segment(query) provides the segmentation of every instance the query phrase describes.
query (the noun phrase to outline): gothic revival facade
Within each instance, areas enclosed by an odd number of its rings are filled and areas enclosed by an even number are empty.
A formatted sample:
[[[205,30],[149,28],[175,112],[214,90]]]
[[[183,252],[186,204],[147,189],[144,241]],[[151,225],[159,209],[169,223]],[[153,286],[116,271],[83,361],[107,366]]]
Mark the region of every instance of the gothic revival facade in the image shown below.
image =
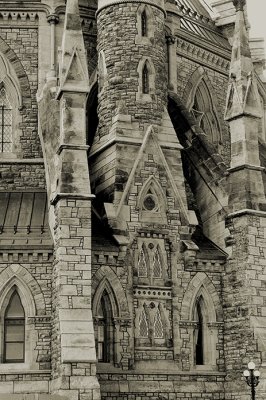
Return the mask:
[[[253,360],[263,373],[257,396],[265,399],[266,347],[266,126],[265,118],[266,90],[263,81],[264,60],[259,41],[250,41],[245,0],[218,0],[211,9],[203,0],[0,0],[0,357],[0,400],[173,400],[194,399],[241,400],[249,398],[248,388],[241,377],[248,361]]]

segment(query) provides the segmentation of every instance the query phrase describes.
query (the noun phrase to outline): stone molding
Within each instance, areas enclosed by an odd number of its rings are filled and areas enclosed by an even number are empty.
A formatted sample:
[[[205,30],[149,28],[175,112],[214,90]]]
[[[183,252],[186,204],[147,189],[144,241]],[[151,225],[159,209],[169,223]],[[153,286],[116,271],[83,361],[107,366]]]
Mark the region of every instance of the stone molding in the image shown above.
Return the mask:
[[[81,193],[57,193],[54,198],[50,201],[50,204],[55,206],[59,201],[63,199],[70,200],[90,200],[90,201],[95,198],[95,195],[91,194]]]
[[[14,246],[10,245],[8,246],[0,246],[0,264],[7,263],[17,263],[15,262],[24,263],[29,263],[36,262],[40,263],[52,261],[53,257],[53,250],[50,245],[50,250],[45,249],[43,250],[40,249],[41,245],[36,245],[36,251],[31,248],[28,249],[22,248],[22,245],[16,246],[18,248],[14,250]],[[8,249],[3,249],[3,247],[8,247]]]
[[[138,297],[153,298],[167,300],[171,300],[172,296],[172,289],[169,289],[169,287],[153,288],[155,287],[145,287],[145,288],[138,286],[139,287],[134,287],[133,291],[134,297]]]
[[[216,70],[227,76],[228,76],[229,72],[229,68],[230,64],[229,57],[224,58],[219,55],[215,54],[213,51],[205,49],[195,44],[190,42],[185,39],[178,37],[177,40],[177,54],[188,58],[198,64],[200,59],[202,65],[204,65],[208,67]]]
[[[30,11],[0,11],[0,25],[2,21],[3,22],[17,21],[19,19],[21,24],[26,23],[37,23],[38,21],[39,15],[38,17],[38,12]]]
[[[98,9],[96,13],[96,16],[104,9],[110,6],[115,5],[130,3],[136,3],[141,4],[139,3],[144,3],[151,6],[158,8],[165,14],[165,18],[166,17],[166,13],[164,4],[164,0],[99,0],[98,3]]]

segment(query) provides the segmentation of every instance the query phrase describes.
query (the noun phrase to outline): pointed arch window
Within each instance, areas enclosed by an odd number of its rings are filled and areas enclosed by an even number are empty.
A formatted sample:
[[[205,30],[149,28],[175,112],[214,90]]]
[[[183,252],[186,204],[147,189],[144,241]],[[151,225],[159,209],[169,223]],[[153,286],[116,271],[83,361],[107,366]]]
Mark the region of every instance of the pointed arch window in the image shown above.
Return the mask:
[[[215,144],[220,141],[220,127],[219,122],[217,117],[217,113],[214,107],[213,100],[207,85],[202,79],[196,90],[194,99],[194,103],[192,109],[195,118],[198,124],[203,130],[206,134],[211,142]]]
[[[147,277],[148,275],[148,270],[146,258],[144,245],[143,245],[140,252],[139,256],[138,265],[138,276],[141,277]]]
[[[107,363],[112,361],[113,352],[112,348],[113,344],[113,334],[114,336],[113,328],[113,324],[112,311],[110,299],[106,290],[105,290],[101,298],[98,310],[98,331],[97,340],[98,344],[97,347],[97,351],[98,361]]]
[[[153,277],[156,278],[161,278],[162,276],[162,268],[160,252],[159,247],[158,245],[153,256]]]
[[[4,321],[4,363],[23,363],[25,358],[25,313],[19,296],[16,289],[11,296],[5,312]]]
[[[149,70],[147,64],[147,62],[145,62],[142,73],[142,88],[143,94],[149,94],[150,90],[149,77]]]
[[[12,150],[12,108],[10,103],[7,97],[6,90],[3,84],[3,82],[0,86],[0,152],[11,152]]]
[[[203,299],[201,295],[198,301],[197,300],[196,308],[197,328],[196,332],[195,349],[195,361],[196,365],[204,365],[204,327],[203,306]]]
[[[144,338],[148,338],[149,333],[148,326],[147,314],[146,313],[145,306],[144,306],[140,316],[139,323],[139,327],[140,337]]]
[[[147,27],[148,21],[147,14],[145,8],[141,14],[141,33],[143,37],[149,36],[148,35],[148,25]]]
[[[162,320],[161,315],[159,308],[158,308],[155,315],[154,324],[154,338],[159,339],[163,339],[164,337],[164,332]]]

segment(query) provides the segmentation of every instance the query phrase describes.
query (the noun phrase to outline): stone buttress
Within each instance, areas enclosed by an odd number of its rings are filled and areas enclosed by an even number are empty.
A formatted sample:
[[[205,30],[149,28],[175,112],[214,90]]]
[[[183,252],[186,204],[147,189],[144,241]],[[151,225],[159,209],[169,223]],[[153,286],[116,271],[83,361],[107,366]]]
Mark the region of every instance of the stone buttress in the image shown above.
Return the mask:
[[[231,134],[231,164],[228,177],[229,211],[227,218],[227,223],[231,236],[232,253],[227,265],[224,281],[224,307],[225,329],[224,343],[225,357],[229,380],[225,391],[233,394],[234,398],[242,398],[241,391],[238,384],[239,375],[251,358],[259,368],[264,358],[265,338],[263,332],[266,326],[266,308],[264,307],[266,299],[264,290],[266,277],[265,270],[265,229],[266,225],[265,200],[265,192],[263,181],[264,168],[261,166],[258,141],[260,114],[259,97],[254,69],[252,62],[245,20],[244,8],[246,2],[242,0],[235,0],[234,4],[236,8],[236,21],[230,72],[230,78],[225,118],[229,122]],[[264,391],[262,384],[260,389]]]
[[[86,98],[88,91],[88,70],[79,13],[78,0],[68,0],[66,7],[65,21],[61,51],[59,55],[59,88],[53,80],[49,80],[43,91],[39,104],[41,135],[44,156],[46,161],[46,178],[50,202],[49,221],[51,229],[54,234],[55,256],[53,271],[53,297],[52,301],[53,317],[52,350],[52,371],[51,394],[62,395],[72,399],[83,400],[99,398],[99,387],[96,375],[96,359],[91,307],[91,196],[87,157],[86,134]]]

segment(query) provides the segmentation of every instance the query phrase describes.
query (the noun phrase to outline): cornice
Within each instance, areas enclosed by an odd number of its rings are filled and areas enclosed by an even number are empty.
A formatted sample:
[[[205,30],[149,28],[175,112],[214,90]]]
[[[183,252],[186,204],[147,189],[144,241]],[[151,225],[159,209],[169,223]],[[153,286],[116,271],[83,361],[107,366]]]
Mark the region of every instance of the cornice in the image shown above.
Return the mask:
[[[21,5],[16,2],[12,3],[12,2],[1,3],[0,1],[0,14],[7,13],[11,14],[10,15],[9,17],[12,21],[12,19],[17,19],[16,13],[20,18],[24,17],[23,13],[29,14],[34,13],[38,13],[43,12],[47,15],[51,14],[53,12],[52,8],[47,5],[39,3],[35,3],[31,2],[30,4],[25,4]]]
[[[212,46],[207,42],[206,44],[203,38],[197,38],[196,35],[192,37],[191,33],[186,33],[183,31],[179,30],[177,34],[177,54],[188,58],[195,62],[208,67],[215,70],[228,77],[229,73],[230,61],[230,52],[223,50],[219,49],[218,46],[212,45]]]

